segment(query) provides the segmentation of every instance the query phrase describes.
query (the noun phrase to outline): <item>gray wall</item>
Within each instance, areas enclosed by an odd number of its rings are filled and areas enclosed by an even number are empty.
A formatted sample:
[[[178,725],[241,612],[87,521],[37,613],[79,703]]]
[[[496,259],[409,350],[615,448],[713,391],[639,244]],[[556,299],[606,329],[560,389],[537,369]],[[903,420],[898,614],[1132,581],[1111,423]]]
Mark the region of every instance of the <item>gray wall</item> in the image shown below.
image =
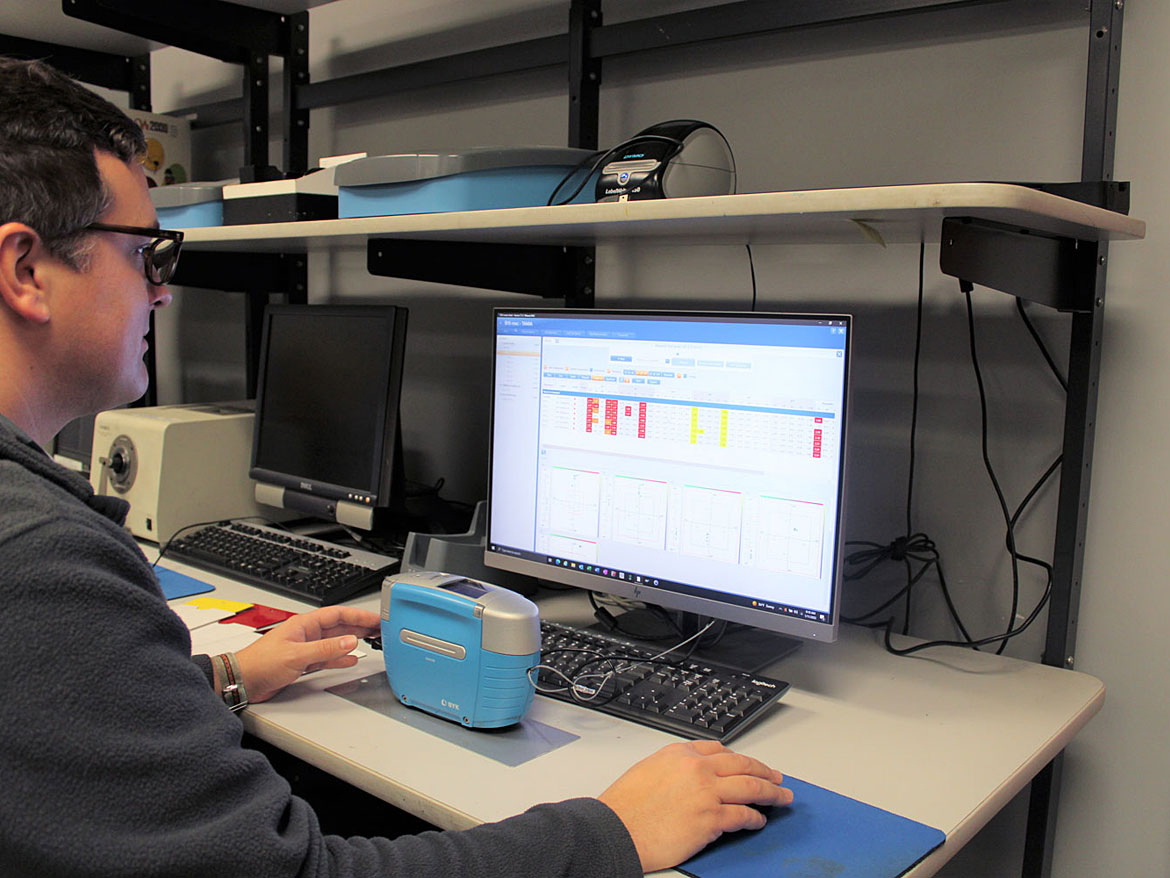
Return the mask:
[[[726,134],[735,151],[743,191],[954,180],[1071,180],[1079,177],[1087,29],[966,31],[942,23],[889,45],[881,28],[746,39],[607,63],[602,93],[601,142],[614,143],[653,122],[683,116],[710,120]],[[1170,615],[1170,599],[1160,580],[1166,570],[1164,466],[1170,355],[1154,336],[1170,315],[1162,297],[1167,173],[1160,159],[1170,131],[1164,96],[1170,68],[1161,47],[1170,35],[1170,10],[1149,0],[1127,3],[1116,177],[1133,181],[1133,213],[1151,224],[1148,241],[1113,245],[1098,435],[1077,667],[1106,681],[1107,705],[1068,751],[1055,875],[1170,875],[1167,721],[1167,640],[1158,629]],[[847,539],[886,542],[904,528],[918,247],[860,243],[850,246],[753,246],[760,308],[845,309],[858,315]],[[937,272],[937,246],[927,246],[914,526],[939,544],[952,591],[972,632],[996,633],[1009,622],[1010,572],[1003,550],[1003,524],[981,460],[978,403],[967,343],[966,310],[955,282]],[[361,251],[314,255],[311,300],[382,298],[411,306],[411,330],[404,407],[408,471],[419,482],[445,477],[449,497],[471,501],[483,496],[489,355],[487,317],[492,304],[525,299],[368,277]],[[310,154],[402,152],[472,146],[564,143],[567,101],[559,72],[541,71],[384,97],[313,113]],[[312,12],[312,75],[315,80],[563,29],[566,4],[537,0],[497,0],[475,4],[341,0]],[[1010,503],[1015,504],[1061,448],[1061,394],[1005,295],[978,288],[974,296],[980,359],[990,400],[989,450]],[[747,255],[743,246],[681,247],[665,243],[599,252],[599,304],[748,306],[752,294]],[[228,398],[242,393],[242,309],[233,296],[189,290],[159,322],[161,401]],[[154,52],[155,108],[160,111],[238,94],[236,71],[171,48]],[[1018,799],[943,870],[946,876],[995,876],[1017,872],[1025,807]],[[234,128],[198,132],[196,177],[213,180],[233,173],[241,158]],[[1055,492],[1046,489],[1020,527],[1019,544],[1032,555],[1051,556]],[[915,601],[915,634],[952,636],[937,588],[927,585]],[[872,606],[893,589],[900,571],[893,569],[848,587],[847,611]],[[1032,310],[1038,329],[1063,363],[1067,318]],[[678,8],[681,2],[607,3],[607,22]],[[1042,640],[1042,623],[1009,645],[1008,653],[1035,660]],[[1041,577],[1025,569],[1021,591],[1025,613],[1042,591]]]

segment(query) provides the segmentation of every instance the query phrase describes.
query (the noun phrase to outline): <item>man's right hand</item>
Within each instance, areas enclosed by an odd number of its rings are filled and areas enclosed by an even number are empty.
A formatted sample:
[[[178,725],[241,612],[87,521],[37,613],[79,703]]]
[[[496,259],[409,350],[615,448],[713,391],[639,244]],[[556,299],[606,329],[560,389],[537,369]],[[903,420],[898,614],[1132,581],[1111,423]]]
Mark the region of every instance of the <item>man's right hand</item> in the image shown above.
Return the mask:
[[[749,756],[738,754],[713,741],[694,741],[670,744],[633,766],[598,798],[621,818],[634,842],[645,873],[678,865],[726,832],[762,828],[767,820],[753,805],[768,806],[791,804],[794,794],[781,786],[782,774]]]

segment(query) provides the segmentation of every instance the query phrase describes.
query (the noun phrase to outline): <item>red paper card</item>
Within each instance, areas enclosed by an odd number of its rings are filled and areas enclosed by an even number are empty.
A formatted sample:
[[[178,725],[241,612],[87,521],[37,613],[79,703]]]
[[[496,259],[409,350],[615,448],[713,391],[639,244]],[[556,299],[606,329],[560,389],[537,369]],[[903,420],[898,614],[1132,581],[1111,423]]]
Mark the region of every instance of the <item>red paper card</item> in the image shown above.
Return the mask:
[[[297,613],[254,603],[252,607],[226,619],[220,620],[220,624],[236,623],[259,629],[265,628],[283,621]]]

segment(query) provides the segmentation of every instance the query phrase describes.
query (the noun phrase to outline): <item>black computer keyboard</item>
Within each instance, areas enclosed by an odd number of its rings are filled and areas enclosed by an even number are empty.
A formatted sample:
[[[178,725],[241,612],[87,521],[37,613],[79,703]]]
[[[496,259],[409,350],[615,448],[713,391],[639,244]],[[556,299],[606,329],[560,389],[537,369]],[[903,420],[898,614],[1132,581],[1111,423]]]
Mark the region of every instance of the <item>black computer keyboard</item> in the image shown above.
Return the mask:
[[[299,536],[271,527],[234,522],[225,522],[206,526],[192,533],[174,538],[165,548],[165,556],[317,605],[335,604],[379,586],[384,576],[397,570],[398,558],[344,547],[314,538]]]
[[[539,694],[580,705],[689,738],[715,739],[726,743],[757,721],[788,688],[789,683],[701,661],[667,656],[651,662],[661,651],[600,634],[542,620],[541,664],[536,686]]]

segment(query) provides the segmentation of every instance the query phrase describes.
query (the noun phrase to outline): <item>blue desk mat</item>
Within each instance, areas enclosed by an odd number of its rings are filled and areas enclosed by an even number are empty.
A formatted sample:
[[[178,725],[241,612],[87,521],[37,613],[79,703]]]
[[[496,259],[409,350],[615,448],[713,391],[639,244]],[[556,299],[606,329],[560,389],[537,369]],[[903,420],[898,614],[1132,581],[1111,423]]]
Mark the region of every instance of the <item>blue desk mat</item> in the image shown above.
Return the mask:
[[[781,878],[894,878],[903,874],[946,840],[942,831],[786,775],[784,785],[794,791],[794,803],[788,807],[767,809],[768,823],[762,830],[727,834],[676,869],[695,878],[756,878],[762,876]]]
[[[192,577],[164,567],[160,565],[154,568],[155,573],[161,587],[166,600],[170,600],[208,592],[214,590],[214,586]]]

